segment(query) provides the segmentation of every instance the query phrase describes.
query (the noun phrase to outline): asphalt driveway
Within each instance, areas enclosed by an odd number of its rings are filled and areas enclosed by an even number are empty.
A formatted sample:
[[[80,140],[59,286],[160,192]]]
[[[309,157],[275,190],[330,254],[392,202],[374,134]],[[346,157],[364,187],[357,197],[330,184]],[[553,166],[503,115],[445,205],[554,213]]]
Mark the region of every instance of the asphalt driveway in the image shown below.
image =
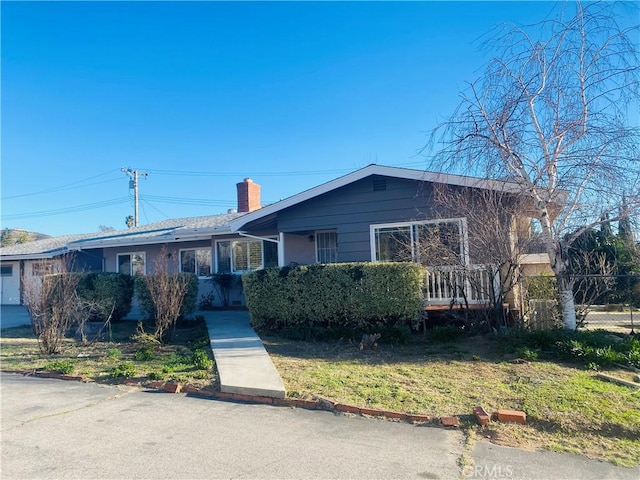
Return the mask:
[[[4,374],[0,375],[0,426],[1,440],[0,475],[1,479],[62,478],[169,478],[173,479],[220,478],[373,478],[458,479],[462,478],[557,479],[639,479],[640,470],[624,469],[574,455],[526,451],[496,446],[484,441],[477,442],[471,454],[476,464],[463,470],[458,464],[464,450],[461,432],[323,412],[270,406],[238,404],[165,393],[149,392],[131,387],[117,387]]]

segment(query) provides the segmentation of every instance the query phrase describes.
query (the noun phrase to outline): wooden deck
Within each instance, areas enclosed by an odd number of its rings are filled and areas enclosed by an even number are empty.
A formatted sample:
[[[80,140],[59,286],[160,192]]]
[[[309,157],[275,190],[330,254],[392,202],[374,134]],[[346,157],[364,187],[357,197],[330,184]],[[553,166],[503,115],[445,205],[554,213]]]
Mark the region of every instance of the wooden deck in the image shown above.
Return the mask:
[[[454,305],[446,304],[426,305],[424,308],[425,311],[439,311],[439,312],[451,310],[460,310],[464,309],[473,310],[485,310],[492,309],[494,305],[488,304],[483,304],[477,303],[466,305],[458,303],[452,304]],[[509,309],[509,304],[504,302],[503,307],[504,311]]]

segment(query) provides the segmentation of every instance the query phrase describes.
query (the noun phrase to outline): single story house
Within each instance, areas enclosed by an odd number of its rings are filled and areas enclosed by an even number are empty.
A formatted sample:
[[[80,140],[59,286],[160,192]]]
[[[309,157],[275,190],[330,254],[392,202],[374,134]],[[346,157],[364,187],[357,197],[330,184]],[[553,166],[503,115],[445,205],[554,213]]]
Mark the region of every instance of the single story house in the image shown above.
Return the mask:
[[[239,274],[260,268],[298,264],[375,261],[419,261],[439,269],[437,277],[432,275],[426,294],[431,304],[449,304],[459,294],[448,288],[446,278],[451,279],[462,270],[480,270],[481,258],[475,258],[468,244],[470,226],[466,216],[456,211],[456,206],[436,205],[433,200],[434,189],[441,186],[467,192],[482,191],[519,192],[518,186],[511,183],[373,164],[267,206],[261,206],[259,185],[248,179],[237,184],[238,210],[219,215],[173,219],[120,231],[49,239],[1,249],[3,303],[20,303],[20,284],[33,262],[73,252],[92,269],[136,275],[152,273],[159,254],[165,248],[176,271],[196,273],[201,279],[201,296],[214,288],[208,278],[215,273]],[[521,255],[521,263],[530,265],[536,271],[548,268],[548,257],[543,253]],[[446,249],[428,252],[421,248],[425,238],[435,235]],[[241,290],[232,294],[231,303],[242,304],[244,300]],[[482,294],[469,293],[468,300],[478,303],[486,300]],[[46,249],[36,244],[47,241],[56,246]],[[505,228],[510,228],[511,218],[505,218]],[[482,281],[490,283],[494,279],[487,277]]]
[[[18,305],[23,303],[25,285],[44,275],[59,270],[60,262],[68,258],[71,252],[68,247],[71,242],[95,236],[100,234],[77,234],[52,237],[0,248],[0,271],[1,305]],[[99,249],[89,252],[74,253],[73,269],[84,271],[103,271],[102,253]]]

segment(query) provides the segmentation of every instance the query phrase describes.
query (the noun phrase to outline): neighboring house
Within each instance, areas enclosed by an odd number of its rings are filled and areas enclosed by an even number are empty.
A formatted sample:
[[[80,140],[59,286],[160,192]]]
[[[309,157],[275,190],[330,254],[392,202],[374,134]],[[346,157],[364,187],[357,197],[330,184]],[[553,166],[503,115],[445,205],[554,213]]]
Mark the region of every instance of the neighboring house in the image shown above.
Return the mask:
[[[469,225],[466,218],[455,213],[454,204],[448,217],[432,201],[433,185],[446,185],[452,188],[507,191],[515,192],[519,190],[517,185],[455,175],[439,174],[409,169],[370,165],[361,169],[268,206],[260,206],[260,186],[247,179],[238,184],[238,211],[222,215],[169,220],[121,231],[98,234],[66,240],[64,248],[92,258],[100,257],[103,270],[132,274],[153,273],[156,259],[163,248],[169,253],[176,270],[195,273],[201,278],[201,295],[207,292],[214,286],[205,280],[213,273],[239,273],[277,265],[347,262],[412,260],[443,267],[443,271],[452,271],[454,262],[457,268],[473,269],[479,261],[468,248]],[[421,258],[419,245],[425,234],[434,232],[446,239],[447,251],[444,255],[452,258]],[[439,286],[435,285],[425,293],[432,304],[448,304],[456,293],[447,291],[441,280]],[[522,260],[548,264],[548,260],[543,254]],[[242,291],[232,296],[233,303],[243,303]],[[1,249],[0,259],[5,266],[6,249]],[[486,301],[482,298],[473,298],[475,302]]]

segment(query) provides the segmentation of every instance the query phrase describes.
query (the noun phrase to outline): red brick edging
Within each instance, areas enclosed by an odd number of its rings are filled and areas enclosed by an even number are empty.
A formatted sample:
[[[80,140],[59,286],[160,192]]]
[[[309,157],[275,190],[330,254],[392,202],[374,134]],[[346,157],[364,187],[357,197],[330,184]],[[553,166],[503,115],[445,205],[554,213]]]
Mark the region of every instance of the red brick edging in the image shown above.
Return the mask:
[[[199,388],[178,383],[157,381],[144,382],[144,378],[130,378],[122,380],[123,384],[174,393],[182,393],[196,395],[200,397],[231,401],[279,406],[284,406],[314,410],[334,411],[359,415],[365,415],[405,421],[413,423],[424,423],[436,421],[441,425],[447,427],[459,427],[459,418],[455,416],[438,418],[426,415],[397,412],[343,404],[324,397],[316,396],[314,400],[309,400],[289,398],[279,398],[222,392],[204,388]],[[84,376],[77,376],[32,370],[27,371],[1,370],[7,373],[15,373],[24,375],[75,381],[91,382],[92,380]],[[500,421],[520,423],[524,424],[526,420],[525,412],[506,410],[499,410],[496,415]],[[489,424],[490,418],[481,406],[474,408],[474,414],[479,424],[483,426]]]

